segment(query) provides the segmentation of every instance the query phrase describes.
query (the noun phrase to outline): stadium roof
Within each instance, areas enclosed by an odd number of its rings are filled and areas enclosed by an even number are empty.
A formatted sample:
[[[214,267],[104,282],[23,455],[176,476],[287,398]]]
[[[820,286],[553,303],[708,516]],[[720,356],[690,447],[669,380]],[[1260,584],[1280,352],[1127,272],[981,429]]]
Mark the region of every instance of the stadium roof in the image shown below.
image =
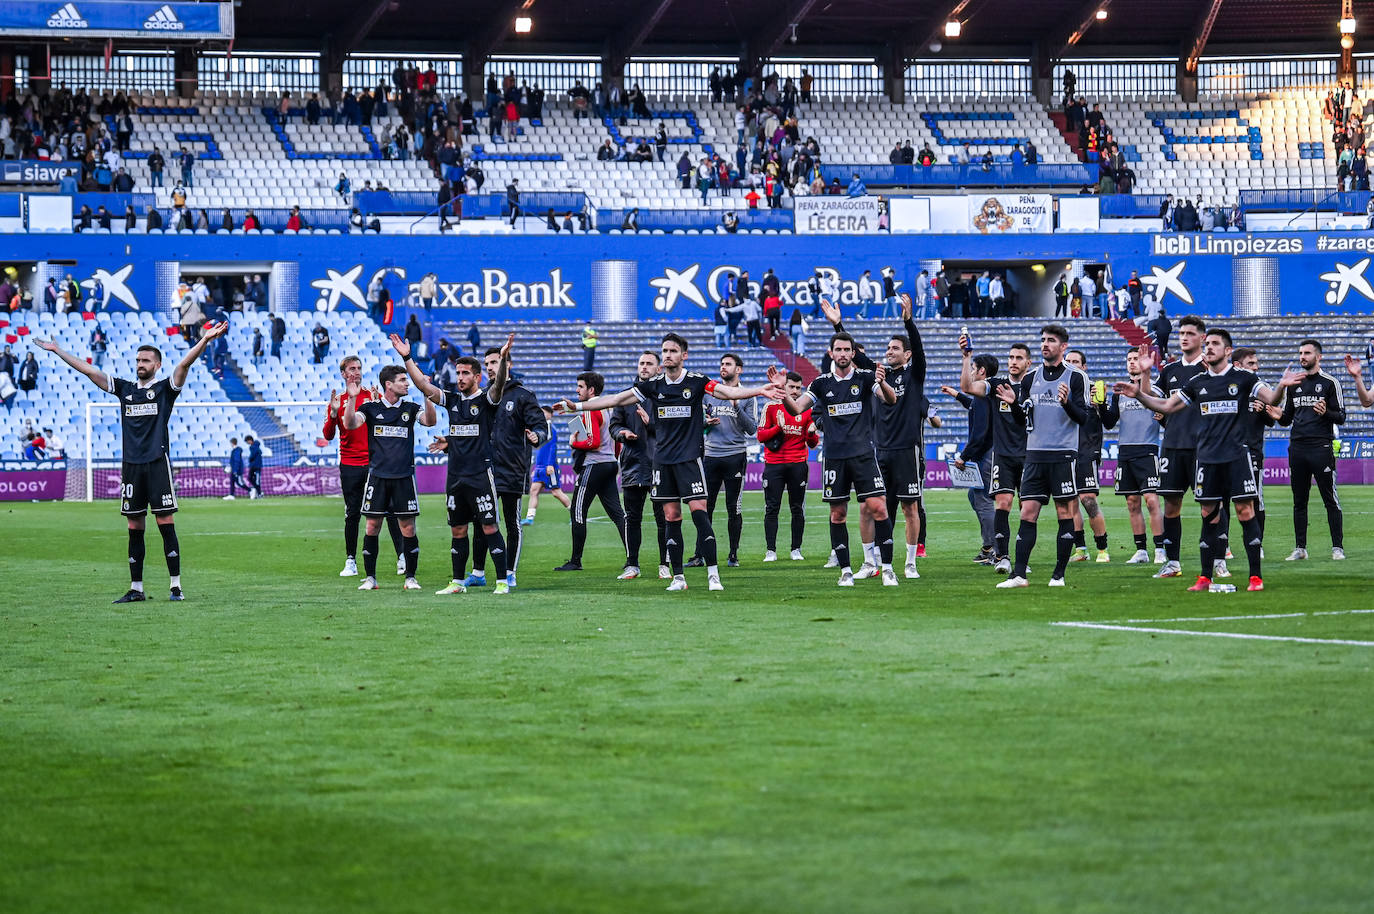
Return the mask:
[[[635,46],[712,48],[733,56],[744,45],[780,48],[785,55],[796,23],[796,54],[814,54],[824,47],[886,46],[897,40],[914,56],[930,54],[926,40],[940,33],[951,14],[962,20],[963,33],[956,41],[943,40],[944,54],[958,56],[960,47],[1027,48],[1038,42],[1055,55],[1075,30],[1087,25],[1078,47],[1189,47],[1214,9],[1209,39],[1211,46],[1248,46],[1256,54],[1273,53],[1279,40],[1288,48],[1307,43],[1315,50],[1336,51],[1341,0],[707,0],[464,0],[455,3],[430,0],[298,0],[285,6],[268,0],[244,0],[238,11],[236,44],[242,48],[288,41],[319,43],[322,35],[363,36],[372,47],[401,43],[461,52],[473,37],[491,33],[503,52],[554,45],[594,50],[635,37]],[[1374,29],[1374,0],[1355,0],[1355,17]],[[531,17],[534,27],[525,37],[506,30],[517,14]],[[1093,14],[1105,6],[1108,16],[1098,21]]]

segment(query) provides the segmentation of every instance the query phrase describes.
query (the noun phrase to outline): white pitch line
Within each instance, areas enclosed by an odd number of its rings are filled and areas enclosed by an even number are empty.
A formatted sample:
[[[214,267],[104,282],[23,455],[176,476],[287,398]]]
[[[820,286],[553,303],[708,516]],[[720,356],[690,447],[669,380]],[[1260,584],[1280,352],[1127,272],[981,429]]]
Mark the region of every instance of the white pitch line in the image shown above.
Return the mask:
[[[1374,641],[1310,638],[1291,636],[1280,636],[1227,632],[1197,631],[1096,623],[1074,622],[1052,622],[1051,626],[1104,630],[1177,635],[1268,641],[1374,647]]]
[[[1120,624],[1183,622],[1238,621],[1277,619],[1314,616],[1325,616],[1363,614],[1369,614],[1374,613],[1374,609],[1309,612],[1301,612],[1278,614],[1239,615],[1229,616],[1187,617],[1160,619],[1129,619]]]

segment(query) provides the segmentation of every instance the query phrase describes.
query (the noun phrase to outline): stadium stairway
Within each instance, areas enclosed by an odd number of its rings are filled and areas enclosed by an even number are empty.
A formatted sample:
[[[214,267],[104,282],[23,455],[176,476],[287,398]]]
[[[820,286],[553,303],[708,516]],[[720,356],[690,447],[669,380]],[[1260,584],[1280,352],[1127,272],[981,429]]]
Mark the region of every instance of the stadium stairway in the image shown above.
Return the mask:
[[[269,407],[240,407],[241,414],[263,446],[276,460],[279,465],[293,464],[304,455],[294,438]],[[248,382],[231,353],[226,359],[221,386],[230,399],[236,401],[260,401],[264,399]]]
[[[1130,346],[1138,346],[1148,341],[1149,335],[1145,330],[1130,320],[1118,319],[1110,319],[1106,321]]]
[[[1069,128],[1067,115],[1061,110],[1046,109],[1052,122],[1074,154],[1081,161],[1087,161],[1083,151],[1079,144],[1079,136],[1077,132]]]

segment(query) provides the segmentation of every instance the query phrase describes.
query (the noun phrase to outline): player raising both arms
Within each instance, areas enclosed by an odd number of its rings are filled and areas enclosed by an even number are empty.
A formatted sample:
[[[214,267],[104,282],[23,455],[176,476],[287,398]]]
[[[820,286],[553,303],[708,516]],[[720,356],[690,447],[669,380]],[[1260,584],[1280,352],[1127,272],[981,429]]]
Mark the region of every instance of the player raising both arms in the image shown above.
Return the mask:
[[[1249,591],[1262,591],[1262,538],[1254,508],[1258,485],[1247,446],[1252,397],[1271,407],[1280,401],[1284,389],[1298,384],[1304,377],[1302,372],[1285,375],[1278,388],[1268,388],[1254,373],[1231,365],[1232,346],[1229,332],[1215,327],[1206,333],[1202,356],[1204,371],[1167,398],[1150,395],[1136,382],[1122,382],[1113,387],[1117,393],[1136,398],[1144,407],[1171,416],[1197,406],[1197,475],[1194,493],[1203,515],[1200,551],[1202,573],[1189,591],[1208,591],[1212,586],[1213,559],[1225,554],[1220,522],[1223,501],[1230,497],[1241,522],[1250,572]]]
[[[441,595],[467,592],[463,580],[469,552],[468,526],[475,520],[483,526],[498,580],[493,591],[495,595],[508,594],[506,545],[498,523],[495,485],[491,464],[489,443],[494,416],[505,386],[513,332],[498,353],[501,362],[491,383],[484,389],[480,387],[481,365],[472,357],[463,357],[455,361],[457,390],[454,394],[441,389],[426,378],[412,358],[409,343],[393,333],[390,338],[392,345],[404,361],[406,371],[429,404],[438,404],[447,411],[446,449],[449,461],[446,485],[446,502],[451,538],[452,577],[450,584],[435,593]]]
[[[887,512],[885,483],[878,466],[874,442],[873,417],[878,399],[891,406],[897,402],[895,391],[886,381],[887,367],[879,364],[872,372],[854,366],[854,338],[842,331],[831,335],[828,349],[832,362],[831,372],[818,376],[799,396],[788,395],[784,387],[782,401],[789,414],[797,418],[817,404],[824,410],[823,466],[823,500],[830,504],[831,542],[841,573],[837,586],[853,587],[854,578],[849,555],[849,535],[846,521],[849,496],[852,489],[864,510],[873,517],[878,560],[883,586],[898,586],[898,580],[892,569],[893,523]],[[775,367],[769,369],[769,379],[775,383],[784,379]]]
[[[416,575],[419,551],[416,522],[419,510],[414,468],[414,427],[417,422],[429,428],[437,424],[434,406],[427,402],[423,408],[404,398],[410,393],[410,386],[405,367],[393,365],[380,370],[381,397],[359,404],[360,381],[349,381],[344,395],[343,428],[348,431],[366,426],[369,445],[369,470],[360,511],[367,518],[363,549],[365,578],[358,590],[377,590],[376,571],[380,529],[384,518],[394,514],[401,530],[403,557],[405,561],[404,590],[420,590]]]
[[[664,335],[661,346],[662,372],[647,381],[638,381],[627,390],[578,402],[565,399],[554,404],[555,411],[570,412],[594,411],[639,402],[650,414],[654,426],[655,444],[651,498],[664,506],[668,550],[673,578],[668,591],[687,590],[687,583],[683,574],[682,501],[686,501],[701,540],[710,590],[723,590],[718,571],[716,541],[706,509],[706,488],[702,463],[704,423],[703,395],[726,400],[745,400],[761,396],[774,400],[783,393],[777,384],[748,388],[725,385],[683,367],[689,343],[675,332]]]
[[[345,566],[338,576],[349,577],[358,575],[356,556],[362,504],[369,465],[368,431],[362,426],[351,430],[344,428],[342,418],[344,408],[341,397],[332,390],[322,433],[325,440],[333,440],[337,431],[339,438],[339,462],[340,484],[345,506],[345,521],[344,532],[346,555]],[[357,356],[347,356],[340,364],[340,373],[345,385],[355,384],[360,388],[356,396],[355,409],[375,397],[371,390],[361,389],[362,377],[362,362]],[[396,516],[387,515],[387,524],[397,557],[397,574],[404,574],[405,568],[400,528]]]
[[[169,454],[168,427],[174,405],[185,383],[189,370],[211,342],[226,333],[229,324],[206,325],[201,338],[174,367],[169,378],[153,380],[163,360],[160,350],[150,345],[139,346],[135,358],[136,381],[115,378],[66,352],[51,340],[35,338],[35,346],[53,353],[100,388],[119,398],[121,407],[122,456],[121,473],[121,511],[127,519],[130,589],[114,603],[146,601],[143,583],[146,513],[151,510],[161,535],[170,579],[170,601],[183,600],[180,577],[180,549],[173,516],[178,509]]]

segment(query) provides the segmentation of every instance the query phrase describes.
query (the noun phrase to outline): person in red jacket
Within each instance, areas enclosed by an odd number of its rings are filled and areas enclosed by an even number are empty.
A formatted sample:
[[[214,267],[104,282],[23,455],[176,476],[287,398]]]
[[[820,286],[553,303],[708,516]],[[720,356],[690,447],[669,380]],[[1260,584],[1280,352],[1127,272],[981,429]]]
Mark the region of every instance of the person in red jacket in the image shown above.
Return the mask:
[[[348,430],[343,423],[343,401],[337,390],[332,390],[322,433],[325,441],[332,441],[337,431],[339,438],[339,460],[340,484],[345,504],[345,527],[346,561],[340,577],[357,576],[356,549],[358,540],[362,502],[368,474],[369,456],[367,429],[366,425]],[[360,358],[348,355],[340,364],[340,372],[346,387],[352,381],[361,385],[362,371]],[[399,525],[394,516],[388,516],[388,527],[397,556],[397,574],[404,574],[405,569]],[[378,396],[374,390],[360,389],[355,402],[355,408]]]
[[[767,407],[757,432],[758,439],[765,447],[765,467],[763,477],[763,488],[765,499],[765,531],[766,547],[765,562],[777,562],[776,545],[780,511],[784,490],[788,496],[791,515],[791,560],[802,561],[801,547],[805,525],[804,504],[809,475],[808,457],[810,448],[817,446],[819,438],[810,408],[797,417],[790,416],[782,405],[774,403]],[[804,388],[802,376],[794,370],[786,374],[786,389],[790,396],[797,397]]]

